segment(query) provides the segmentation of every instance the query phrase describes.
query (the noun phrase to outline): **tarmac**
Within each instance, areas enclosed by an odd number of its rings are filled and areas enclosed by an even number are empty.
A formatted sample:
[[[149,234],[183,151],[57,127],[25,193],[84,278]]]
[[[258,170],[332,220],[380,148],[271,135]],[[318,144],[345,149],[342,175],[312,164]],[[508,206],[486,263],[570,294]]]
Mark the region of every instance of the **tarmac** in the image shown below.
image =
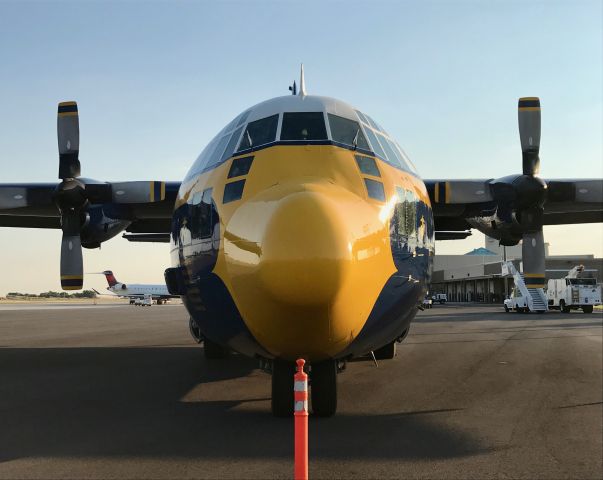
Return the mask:
[[[257,361],[235,354],[224,360],[205,361],[201,347],[193,342],[188,331],[188,317],[182,305],[140,307],[125,305],[0,305],[0,478],[220,478],[235,479],[293,478],[293,421],[270,416],[270,376],[257,369]],[[351,361],[339,378],[339,409],[335,418],[310,418],[310,478],[426,478],[430,479],[487,478],[603,478],[602,329],[603,313],[551,312],[543,315],[504,313],[502,307],[448,305],[420,312],[396,358],[388,361]]]

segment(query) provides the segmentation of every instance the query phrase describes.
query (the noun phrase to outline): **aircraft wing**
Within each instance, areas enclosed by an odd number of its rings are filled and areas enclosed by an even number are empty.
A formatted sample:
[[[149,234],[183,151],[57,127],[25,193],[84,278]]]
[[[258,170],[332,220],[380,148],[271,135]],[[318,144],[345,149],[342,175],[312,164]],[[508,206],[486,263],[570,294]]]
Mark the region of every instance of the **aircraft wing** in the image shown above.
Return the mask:
[[[94,248],[125,230],[142,234],[161,234],[169,239],[170,226],[174,204],[181,182],[143,181],[121,182],[98,182],[83,178],[65,177],[61,183],[30,183],[0,184],[0,227],[61,229],[63,233],[61,244],[61,285],[64,290],[81,289],[83,284],[83,261],[81,247]]]
[[[130,182],[97,182],[86,179],[79,179],[83,192],[85,203],[81,209],[84,213],[97,210],[103,215],[98,221],[103,222],[120,221],[127,222],[126,231],[140,233],[169,233],[174,202],[181,182],[138,181]],[[0,184],[0,227],[41,228],[61,228],[61,211],[57,204],[58,188],[57,183],[11,183],[9,184]],[[88,222],[97,220],[91,217]]]
[[[450,180],[438,179],[425,181],[432,205],[436,232],[442,231],[459,232],[472,228],[474,225],[471,219],[482,218],[492,218],[498,214],[501,220],[512,221],[512,213],[516,213],[524,207],[528,208],[531,198],[524,197],[537,197],[539,188],[545,187],[544,202],[542,206],[542,225],[594,223],[603,221],[603,179],[546,179],[536,183],[540,186],[526,185],[530,180],[519,175],[495,179]]]

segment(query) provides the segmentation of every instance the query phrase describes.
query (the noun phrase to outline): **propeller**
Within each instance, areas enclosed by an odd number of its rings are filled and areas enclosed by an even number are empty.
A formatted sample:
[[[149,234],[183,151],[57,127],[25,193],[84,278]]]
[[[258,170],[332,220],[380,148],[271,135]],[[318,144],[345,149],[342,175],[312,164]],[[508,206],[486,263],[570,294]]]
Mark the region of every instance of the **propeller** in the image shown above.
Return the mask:
[[[525,283],[528,288],[543,288],[545,283],[545,251],[543,231],[543,205],[546,200],[547,186],[543,180],[535,176],[540,172],[540,165],[539,151],[541,131],[541,113],[539,97],[525,97],[518,100],[518,122],[523,161],[523,175],[520,179],[519,185],[518,219],[524,230],[522,241],[522,258]]]
[[[54,190],[53,199],[60,213],[62,234],[60,266],[60,279],[63,290],[80,290],[83,285],[83,268],[81,230],[89,217],[86,210],[90,204],[112,203],[117,204],[135,204],[159,202],[165,199],[165,182],[147,181],[120,182],[110,183],[97,182],[89,179],[80,179],[81,169],[79,158],[79,119],[77,103],[73,101],[59,103],[57,115],[57,132],[59,156],[59,171],[58,176],[61,181]],[[22,203],[30,203],[19,190],[8,192],[13,195],[13,204],[20,207]]]
[[[59,172],[58,177],[63,181],[56,187],[54,199],[61,214],[61,226],[62,232],[60,270],[61,287],[65,290],[80,290],[83,285],[83,264],[80,231],[85,219],[84,208],[88,202],[85,191],[85,185],[76,178],[80,176],[81,169],[79,158],[79,121],[78,110],[76,102],[70,101],[59,103],[57,117],[57,131],[59,155]]]
[[[501,218],[510,221],[513,215],[519,224],[522,237],[522,257],[525,281],[528,288],[540,288],[544,286],[545,276],[545,253],[543,231],[544,206],[548,196],[548,184],[538,176],[540,169],[540,162],[539,153],[541,130],[541,121],[540,102],[537,97],[525,97],[518,100],[518,122],[523,161],[522,175],[513,175],[490,181],[491,192],[499,207],[498,213]],[[553,194],[557,195],[566,195],[557,188]]]

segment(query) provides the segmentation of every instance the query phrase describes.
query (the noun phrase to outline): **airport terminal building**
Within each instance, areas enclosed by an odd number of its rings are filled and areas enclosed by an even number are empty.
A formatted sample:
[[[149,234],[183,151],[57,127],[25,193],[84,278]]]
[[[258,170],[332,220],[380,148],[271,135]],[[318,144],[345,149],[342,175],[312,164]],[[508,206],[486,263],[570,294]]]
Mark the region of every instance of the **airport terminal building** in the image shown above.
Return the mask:
[[[502,303],[504,299],[511,291],[514,285],[513,277],[509,276],[503,277],[501,271],[501,264],[505,258],[512,261],[519,271],[521,264],[521,244],[511,247],[499,246],[496,240],[486,237],[485,247],[476,249],[464,255],[435,255],[430,294],[443,293],[447,294],[448,301],[461,302]],[[563,278],[571,268],[577,265],[585,265],[584,276],[597,278],[599,283],[603,278],[603,259],[588,255],[551,256],[548,253],[548,244],[546,244],[546,279]]]

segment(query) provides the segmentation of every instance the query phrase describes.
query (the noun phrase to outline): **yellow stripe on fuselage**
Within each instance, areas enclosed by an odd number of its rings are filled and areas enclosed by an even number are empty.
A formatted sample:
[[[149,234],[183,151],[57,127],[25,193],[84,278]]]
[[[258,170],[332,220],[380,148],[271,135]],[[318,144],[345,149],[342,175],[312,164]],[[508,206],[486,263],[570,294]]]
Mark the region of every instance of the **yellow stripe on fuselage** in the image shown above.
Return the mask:
[[[385,203],[368,198],[363,176],[358,171],[353,151],[329,145],[286,146],[278,145],[252,153],[254,159],[249,174],[244,177],[245,185],[242,199],[222,204],[222,196],[232,160],[193,179],[181,188],[175,207],[180,206],[195,194],[211,187],[220,218],[221,228],[220,248],[214,272],[225,284],[250,331],[263,347],[276,356],[290,358],[300,355],[312,360],[334,357],[351,343],[363,327],[385,283],[395,271],[390,244],[389,223],[395,204],[397,186],[413,191],[419,199],[429,205],[429,197],[422,181],[377,159],[386,197]]]

